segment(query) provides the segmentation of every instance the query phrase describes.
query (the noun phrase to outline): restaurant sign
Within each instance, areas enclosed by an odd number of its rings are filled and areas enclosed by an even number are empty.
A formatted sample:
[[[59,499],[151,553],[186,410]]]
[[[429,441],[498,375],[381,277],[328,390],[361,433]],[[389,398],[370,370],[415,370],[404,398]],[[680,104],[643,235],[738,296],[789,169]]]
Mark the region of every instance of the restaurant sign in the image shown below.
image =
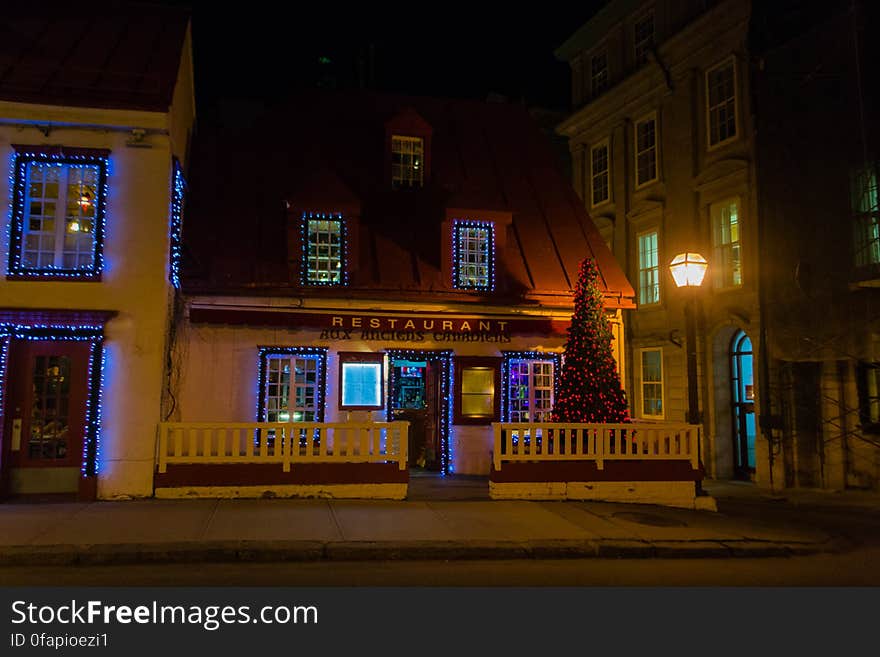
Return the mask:
[[[224,308],[195,307],[190,310],[190,319],[194,323],[228,324],[285,327],[291,329],[311,328],[321,330],[320,338],[330,340],[373,340],[407,342],[419,342],[430,340],[437,342],[510,342],[512,335],[563,335],[569,322],[543,317],[468,317],[414,313],[394,315],[380,314],[339,314],[289,311],[239,310]]]

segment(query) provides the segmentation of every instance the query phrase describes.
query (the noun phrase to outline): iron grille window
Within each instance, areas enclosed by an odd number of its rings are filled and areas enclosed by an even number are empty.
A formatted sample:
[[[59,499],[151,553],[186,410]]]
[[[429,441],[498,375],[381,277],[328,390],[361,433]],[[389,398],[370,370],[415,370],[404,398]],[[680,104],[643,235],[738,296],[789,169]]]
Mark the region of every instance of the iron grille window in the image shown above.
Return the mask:
[[[715,286],[720,288],[738,286],[742,284],[742,263],[740,225],[738,207],[738,201],[734,199],[711,205],[711,212],[713,231],[714,259],[714,269]]]
[[[407,188],[418,188],[423,186],[424,180],[424,142],[423,138],[400,136],[394,135],[392,139],[391,153],[392,157],[392,189]]]
[[[880,211],[878,211],[878,196],[877,169],[876,165],[872,164],[853,172],[851,176],[851,185],[854,234],[854,258],[856,266],[866,266],[880,263]]]
[[[710,147],[723,143],[735,137],[737,133],[736,116],[735,70],[734,62],[731,60],[707,72],[706,78],[709,139]]]
[[[457,222],[454,227],[454,252],[453,256],[454,266],[454,286],[459,289],[490,290],[494,288],[494,227],[491,223],[479,222]]]
[[[656,230],[638,235],[639,279],[639,301],[640,305],[654,304],[659,302],[659,268],[658,245],[658,234]]]

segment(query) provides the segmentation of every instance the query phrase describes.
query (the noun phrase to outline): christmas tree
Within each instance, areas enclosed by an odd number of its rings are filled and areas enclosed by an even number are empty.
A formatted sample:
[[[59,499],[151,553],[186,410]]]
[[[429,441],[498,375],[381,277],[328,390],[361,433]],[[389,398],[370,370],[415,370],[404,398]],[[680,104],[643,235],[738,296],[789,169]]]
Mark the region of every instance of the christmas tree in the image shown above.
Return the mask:
[[[553,422],[596,423],[616,423],[629,421],[625,394],[621,387],[616,362],[613,356],[611,327],[605,316],[602,295],[597,284],[598,270],[594,262],[588,258],[581,262],[575,293],[575,305],[564,353],[564,361],[553,416]]]

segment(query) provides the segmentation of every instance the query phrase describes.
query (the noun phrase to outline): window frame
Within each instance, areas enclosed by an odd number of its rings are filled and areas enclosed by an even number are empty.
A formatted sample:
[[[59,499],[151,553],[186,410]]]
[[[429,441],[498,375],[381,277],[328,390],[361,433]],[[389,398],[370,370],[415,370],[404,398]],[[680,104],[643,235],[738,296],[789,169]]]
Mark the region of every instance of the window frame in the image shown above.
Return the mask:
[[[591,208],[595,208],[612,202],[612,194],[611,157],[610,138],[606,137],[590,147],[590,198]],[[595,183],[597,175],[594,165],[595,161],[594,156],[594,152],[604,147],[606,154],[606,168],[604,172],[606,176],[607,197],[597,203],[595,199]]]
[[[495,287],[496,252],[495,223],[490,221],[480,221],[465,219],[454,219],[452,227],[452,285],[454,289],[462,290],[486,292],[494,291]],[[460,278],[462,273],[460,264],[460,234],[462,230],[475,229],[487,230],[487,249],[488,253],[487,270],[487,280],[486,285],[466,283],[462,284]]]
[[[639,367],[639,391],[640,395],[638,411],[638,417],[643,419],[658,420],[664,420],[666,407],[665,398],[665,379],[663,349],[662,347],[645,347],[638,350],[639,357],[638,361]],[[644,354],[648,352],[657,352],[660,356],[660,381],[645,381]],[[645,385],[659,385],[660,391],[660,404],[661,412],[658,414],[649,414],[645,412],[645,403],[647,398],[645,394]]]
[[[660,180],[660,155],[659,150],[660,134],[659,123],[656,110],[644,115],[633,122],[633,141],[635,190],[639,190],[657,182]],[[646,153],[649,149],[642,151],[639,150],[639,126],[649,122],[653,122],[653,136],[654,134],[653,148],[654,177],[648,180],[640,181],[639,176],[639,157],[641,153]]]
[[[707,145],[707,151],[711,152],[737,140],[740,136],[739,103],[737,63],[735,55],[730,55],[706,70],[704,76],[705,110]],[[733,110],[734,134],[713,144],[712,139],[710,96],[710,89],[709,76],[715,71],[730,65],[732,69],[733,77]]]
[[[740,196],[735,195],[726,197],[714,202],[709,205],[709,222],[711,237],[713,269],[712,283],[713,289],[720,290],[739,289],[743,287],[745,279],[745,271],[743,254],[742,213],[742,201]],[[734,203],[736,207],[738,241],[720,245],[716,240],[717,231],[716,227],[716,217],[715,208],[719,209],[718,218],[720,219],[722,208],[728,207]],[[732,270],[728,271],[729,265],[719,253],[723,249],[733,251],[734,244],[739,246],[739,259],[740,279],[739,283],[732,282]]]
[[[338,392],[337,407],[339,411],[356,411],[360,410],[379,411],[386,409],[386,369],[385,364],[386,354],[382,352],[337,352],[338,366],[337,388]],[[379,403],[375,405],[349,404],[343,404],[343,377],[344,365],[351,363],[378,363],[380,384],[379,389]]]
[[[258,422],[267,422],[268,412],[269,359],[286,357],[292,359],[298,357],[316,360],[315,407],[315,422],[324,422],[326,403],[327,361],[328,349],[323,347],[311,347],[293,346],[287,347],[269,346],[258,348],[258,388],[256,416]],[[295,388],[292,384],[289,399]],[[291,404],[289,410],[294,411]]]
[[[662,299],[661,288],[660,263],[660,232],[659,228],[655,226],[638,232],[636,235],[636,262],[638,269],[637,273],[638,289],[638,308],[649,307],[655,307],[659,305]],[[641,243],[642,237],[655,234],[656,246],[656,264],[654,267],[642,268],[642,254]],[[655,272],[656,301],[642,302],[642,272],[651,270],[652,268]]]
[[[850,170],[849,180],[850,190],[850,211],[852,218],[852,226],[853,244],[852,255],[854,268],[861,270],[877,268],[880,263],[880,205],[877,200],[880,195],[880,185],[878,181],[880,177],[880,167],[877,162],[869,161],[863,165]],[[860,204],[856,197],[865,196],[871,197],[871,193],[862,188],[859,182],[863,179],[869,181],[873,178],[873,190],[874,208],[861,209]],[[871,184],[867,181],[866,189],[871,190]],[[872,257],[872,252],[876,253],[877,257]],[[872,237],[868,233],[872,233],[876,236]]]
[[[640,12],[633,22],[633,45],[634,67],[638,68],[648,62],[648,53],[656,44],[656,17],[653,6]],[[640,56],[639,50],[648,40],[637,41],[637,30],[639,26],[646,18],[650,18],[651,26],[651,31],[650,42]]]
[[[346,287],[349,283],[349,242],[347,222],[342,213],[303,212],[301,219],[301,238],[300,285],[304,287]],[[340,226],[339,239],[340,276],[338,281],[317,281],[309,280],[309,225],[310,221],[319,221],[338,222]]]
[[[502,371],[501,375],[502,387],[502,403],[501,416],[503,422],[513,422],[510,418],[511,411],[509,394],[510,388],[511,364],[516,361],[529,362],[529,422],[536,422],[532,417],[534,406],[533,402],[534,398],[531,382],[532,371],[531,364],[536,363],[550,363],[553,367],[552,377],[551,408],[551,415],[558,396],[558,386],[561,367],[562,354],[555,352],[532,351],[528,352],[510,351],[502,351]]]
[[[395,191],[417,189],[422,189],[425,185],[425,176],[427,144],[426,140],[423,136],[408,134],[395,133],[391,132],[390,145],[391,168],[390,172],[391,188]],[[394,172],[395,140],[405,142],[418,143],[421,147],[419,167],[413,166],[409,168],[413,170],[418,169],[418,184],[409,184],[405,185],[401,184],[395,179]],[[400,181],[405,180],[401,176]]]
[[[110,150],[101,149],[86,149],[13,145],[14,151],[11,174],[12,196],[9,248],[6,276],[7,280],[35,280],[101,282],[104,267],[103,255],[106,223]],[[28,213],[30,166],[35,164],[63,167],[66,171],[73,167],[93,167],[97,169],[95,209],[91,255],[91,265],[84,267],[66,267],[54,265],[39,267],[25,266],[24,255],[26,236],[25,223]],[[59,196],[56,200],[57,212],[66,206],[66,196],[62,199],[59,188]],[[63,223],[56,226],[56,232],[62,232]]]
[[[453,425],[478,425],[485,426],[498,421],[501,413],[501,399],[503,392],[501,375],[502,357],[462,356],[455,356],[454,361]],[[493,410],[491,415],[462,415],[462,391],[463,371],[468,369],[487,370],[493,371],[494,388],[493,393]]]
[[[610,84],[608,53],[607,49],[603,47],[597,50],[590,55],[590,90],[591,98],[596,98],[609,88]],[[603,58],[605,63],[603,68],[596,73],[594,67],[594,63],[598,58]],[[599,83],[596,82],[599,78]]]

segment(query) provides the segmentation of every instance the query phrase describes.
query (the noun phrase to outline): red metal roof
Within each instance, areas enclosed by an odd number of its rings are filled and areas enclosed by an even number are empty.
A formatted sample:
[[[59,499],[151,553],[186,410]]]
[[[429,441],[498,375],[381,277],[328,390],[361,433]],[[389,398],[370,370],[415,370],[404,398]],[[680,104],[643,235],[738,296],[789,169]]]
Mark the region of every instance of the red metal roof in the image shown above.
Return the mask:
[[[82,3],[36,1],[9,2],[0,21],[0,100],[83,107],[167,111],[171,103],[189,16],[188,10],[158,5],[102,1]]]
[[[340,203],[360,202],[359,268],[347,289],[313,291],[326,295],[415,297],[427,293],[485,302],[478,294],[445,289],[442,279],[441,224],[449,207],[510,212],[513,224],[506,234],[506,246],[498,255],[495,300],[515,300],[544,293],[565,295],[573,288],[581,259],[592,256],[598,263],[605,293],[628,307],[635,293],[560,169],[546,137],[522,106],[458,100],[390,96],[364,92],[326,92],[308,91],[281,106],[265,110],[245,121],[242,115],[202,124],[194,146],[185,238],[191,259],[184,281],[190,290],[205,292],[281,292],[298,289],[288,270],[286,202],[304,197],[303,180],[325,180],[320,189],[307,194],[311,200],[329,189],[343,190]],[[413,110],[432,127],[430,180],[423,189],[392,191],[386,177],[385,122],[405,110]]]

